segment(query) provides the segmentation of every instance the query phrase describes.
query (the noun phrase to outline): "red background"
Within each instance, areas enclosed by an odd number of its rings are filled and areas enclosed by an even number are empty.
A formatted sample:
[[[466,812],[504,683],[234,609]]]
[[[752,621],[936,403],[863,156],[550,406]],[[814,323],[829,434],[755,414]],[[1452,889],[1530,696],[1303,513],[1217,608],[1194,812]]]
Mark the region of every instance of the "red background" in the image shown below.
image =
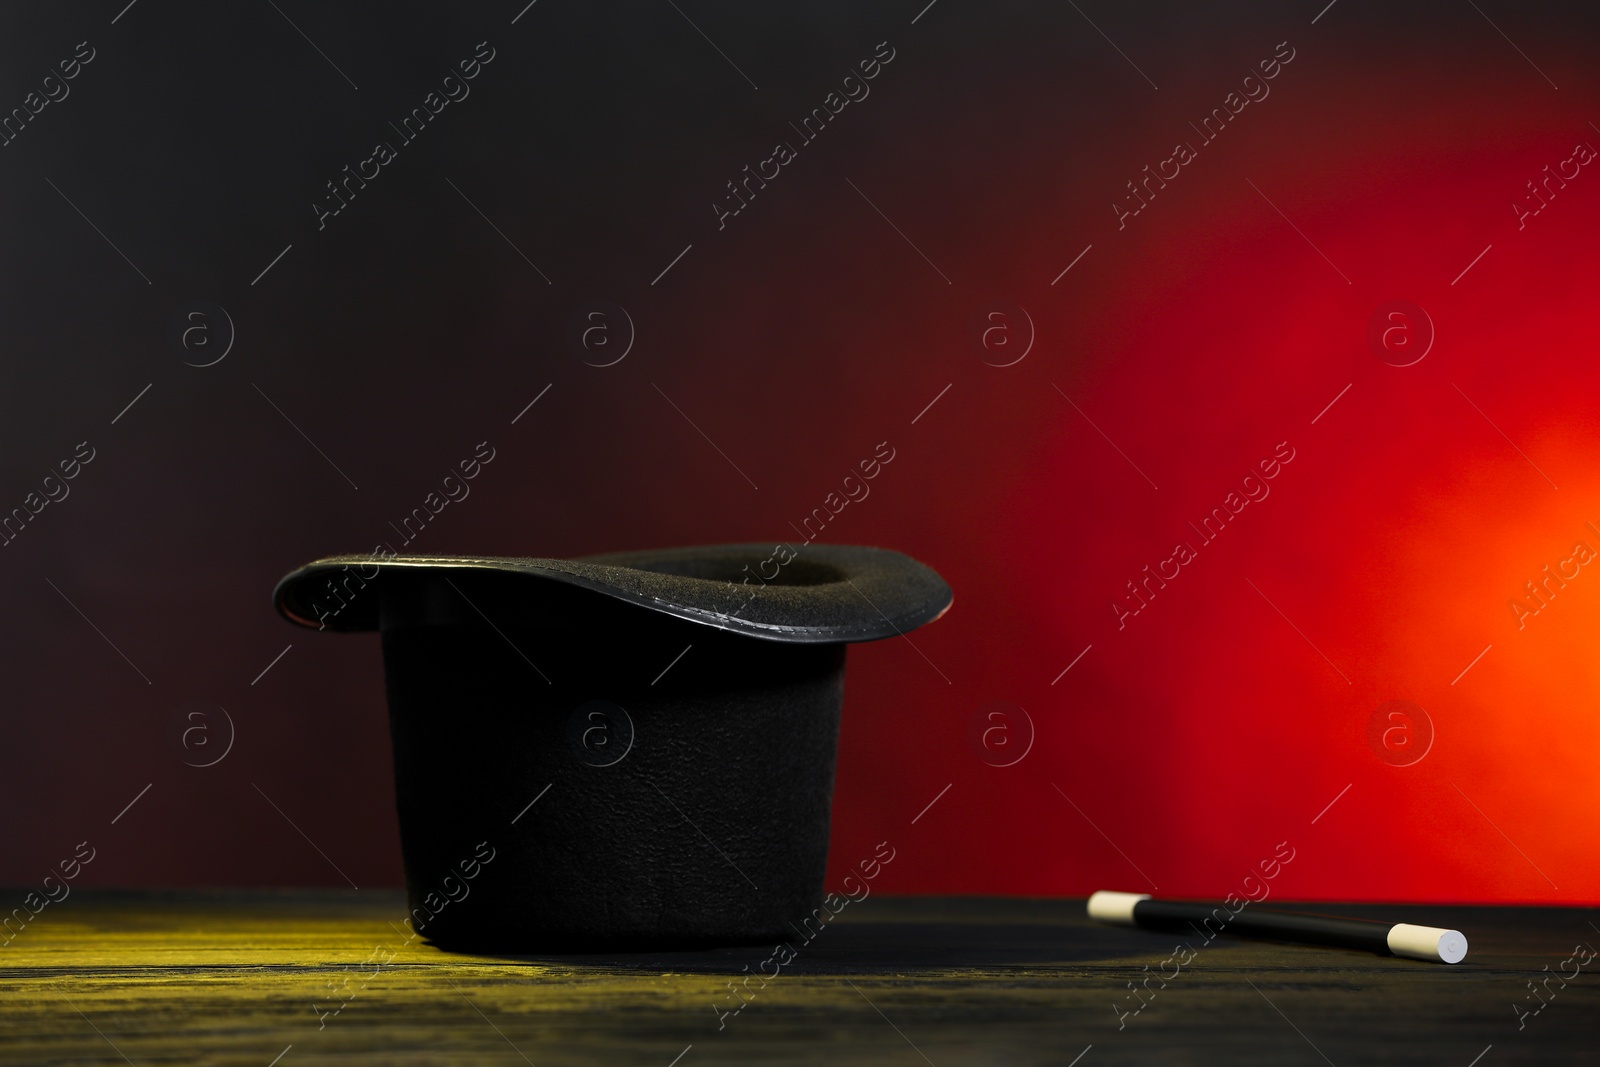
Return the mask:
[[[1581,540],[1600,550],[1594,329],[1600,179],[1591,166],[1521,228],[1510,205],[1578,143],[1598,144],[1593,16],[1570,4],[1492,11],[694,11],[697,23],[762,87],[753,91],[676,14],[644,15],[620,34],[599,16],[535,9],[384,38],[391,65],[353,96],[315,58],[258,79],[244,123],[294,102],[295,125],[202,141],[182,109],[205,107],[159,78],[160,54],[106,44],[95,67],[5,179],[20,250],[11,266],[7,496],[87,437],[99,448],[69,501],[51,507],[0,562],[15,620],[0,882],[31,883],[86,837],[102,849],[84,880],[101,884],[399,884],[377,639],[292,632],[269,612],[278,575],[319,554],[366,550],[486,437],[498,457],[418,549],[554,556],[687,543],[786,539],[886,439],[898,450],[827,540],[894,547],[935,566],[956,590],[949,615],[914,635],[852,650],[834,812],[834,879],[887,838],[898,849],[880,889],[894,892],[1080,895],[1101,887],[1221,897],[1286,840],[1296,851],[1272,892],[1300,899],[1600,901],[1600,579],[1592,566],[1519,627],[1509,602]],[[318,233],[302,204],[389,112],[399,113],[431,73],[492,35],[501,51],[477,96]],[[719,231],[707,202],[884,38],[897,56],[822,137]],[[1254,103],[1120,231],[1111,205],[1287,39],[1297,54]],[[150,293],[38,180],[106,168],[95,138],[145,115],[149,141],[112,141],[118,176],[78,201],[160,282]],[[227,305],[240,342],[228,360],[203,372],[170,351],[164,326],[173,305],[197,295]],[[601,370],[577,361],[564,342],[573,307],[598,296],[623,303],[640,340],[628,359]],[[1268,495],[1201,549],[1189,524],[1284,441],[1295,450]],[[1427,309],[1437,336],[1424,359],[1403,369],[1369,347],[1375,308],[1406,299]],[[1427,756],[1397,767],[1368,743],[1368,718],[1392,699],[1419,704],[1432,722]],[[237,747],[214,768],[185,767],[178,741],[189,700],[228,708]],[[1032,319],[1027,357],[1006,368],[973,341],[973,325],[992,301],[1021,306]],[[1111,604],[1181,539],[1199,557],[1120,630]],[[972,741],[972,716],[995,700],[1027,756],[992,767]],[[331,56],[359,54],[353,14],[306,27]],[[440,179],[451,178],[554,282],[547,286]],[[361,489],[353,490],[252,389],[271,397]],[[26,55],[45,54],[71,27],[27,27]],[[171,180],[213,191],[197,219]],[[286,242],[295,244],[258,286],[245,284]],[[231,76],[214,51],[195,79]],[[156,384],[130,413],[107,424],[146,381]]]

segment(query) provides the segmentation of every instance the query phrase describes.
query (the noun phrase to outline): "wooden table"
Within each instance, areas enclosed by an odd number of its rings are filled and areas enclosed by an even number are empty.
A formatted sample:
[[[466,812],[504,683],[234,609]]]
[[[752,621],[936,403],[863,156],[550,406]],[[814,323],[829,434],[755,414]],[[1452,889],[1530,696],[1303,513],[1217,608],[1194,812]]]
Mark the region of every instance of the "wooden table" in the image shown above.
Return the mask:
[[[296,1066],[328,1063],[679,1064],[1039,1064],[1440,1064],[1579,1063],[1600,1061],[1600,958],[1571,978],[1574,945],[1600,946],[1595,912],[1574,909],[1342,907],[1343,913],[1458,927],[1472,943],[1467,962],[1451,967],[1335,950],[1215,939],[1186,965],[1149,981],[1141,1012],[1127,983],[1156,973],[1173,952],[1174,936],[1091,925],[1078,900],[873,898],[851,905],[764,988],[751,980],[749,1002],[735,1015],[729,979],[759,970],[770,946],[695,952],[499,958],[445,954],[402,933],[403,898],[396,892],[78,892],[49,906],[0,951],[0,1060],[19,1063],[200,1063]],[[1528,980],[1548,979],[1545,1007],[1519,1020],[1513,1006],[1536,1008]]]

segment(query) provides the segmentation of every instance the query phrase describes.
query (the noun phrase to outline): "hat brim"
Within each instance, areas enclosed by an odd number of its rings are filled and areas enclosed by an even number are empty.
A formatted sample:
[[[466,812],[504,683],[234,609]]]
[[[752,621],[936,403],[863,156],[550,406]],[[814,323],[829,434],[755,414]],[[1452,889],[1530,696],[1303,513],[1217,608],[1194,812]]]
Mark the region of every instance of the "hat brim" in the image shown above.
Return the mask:
[[[274,591],[274,606],[287,620],[310,628],[363,632],[379,629],[381,595],[336,596],[336,611],[318,597],[326,591],[381,584],[385,576],[493,572],[512,578],[558,582],[676,618],[769,641],[806,644],[863,642],[900,635],[937,618],[949,608],[954,594],[935,571],[902,553],[871,547],[807,544],[795,549],[787,545],[733,544],[605,554],[569,560],[507,557],[398,555],[387,557],[340,555],[316,560],[283,577]]]

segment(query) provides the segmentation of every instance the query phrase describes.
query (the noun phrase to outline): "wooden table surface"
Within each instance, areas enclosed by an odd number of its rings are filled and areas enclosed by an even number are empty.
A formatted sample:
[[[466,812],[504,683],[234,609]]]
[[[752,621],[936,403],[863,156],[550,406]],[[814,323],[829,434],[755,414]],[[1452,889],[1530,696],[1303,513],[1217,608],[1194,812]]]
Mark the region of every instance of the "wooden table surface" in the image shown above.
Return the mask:
[[[719,1019],[738,1003],[726,984],[772,954],[761,946],[698,952],[497,958],[447,954],[403,935],[403,899],[397,892],[78,892],[50,906],[0,950],[0,1060],[10,1063],[256,1064],[635,1064],[694,1067],[704,1064],[1075,1064],[1478,1064],[1600,1062],[1600,959],[1575,963],[1575,945],[1600,946],[1600,919],[1592,909],[1340,907],[1340,913],[1453,926],[1467,933],[1472,950],[1460,966],[1432,965],[1347,951],[1217,939],[1148,984],[1140,1012],[1127,983],[1162,970],[1176,937],[1089,924],[1079,900],[896,898],[874,896],[850,906],[763,989],[755,980],[743,1010]],[[1544,981],[1537,1001],[1529,979]]]

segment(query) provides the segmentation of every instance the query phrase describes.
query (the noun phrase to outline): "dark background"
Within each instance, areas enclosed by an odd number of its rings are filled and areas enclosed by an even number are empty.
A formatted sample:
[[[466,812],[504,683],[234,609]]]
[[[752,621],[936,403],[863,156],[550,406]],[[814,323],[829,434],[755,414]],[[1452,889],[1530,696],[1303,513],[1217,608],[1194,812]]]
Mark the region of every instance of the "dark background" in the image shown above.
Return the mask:
[[[1303,898],[1596,901],[1599,577],[1575,577],[1530,618],[1509,605],[1598,525],[1594,254],[1600,183],[1587,166],[1520,228],[1512,203],[1580,142],[1599,144],[1594,11],[1585,4],[970,4],[513,3],[459,7],[115,2],[0,11],[0,108],[17,107],[84,40],[95,57],[0,153],[5,282],[0,287],[0,510],[19,506],[84,441],[95,459],[0,552],[6,627],[0,881],[31,885],[86,838],[99,850],[83,878],[98,885],[397,884],[400,870],[377,639],[291,630],[267,600],[278,577],[316,555],[369,551],[484,440],[496,458],[418,537],[416,551],[555,556],[689,543],[782,540],[883,440],[897,455],[824,539],[894,547],[935,566],[957,591],[953,611],[916,636],[853,650],[833,825],[838,872],[897,834],[890,891],[1076,894],[1109,887],[1220,896],[1285,840],[1297,851],[1274,891]],[[1121,630],[1112,602],[1283,441],[1296,456],[1227,531]],[[895,59],[722,230],[712,203],[885,40]],[[1286,40],[1295,58],[1122,230],[1111,205]],[[1366,341],[1374,310],[1395,299],[1425,307],[1438,340],[1418,364],[1392,367]],[[568,339],[573,313],[595,299],[623,306],[638,335],[625,360],[595,368]],[[484,40],[496,56],[412,145],[391,128]],[[320,231],[312,204],[381,139],[399,155]],[[227,355],[174,342],[172,322],[194,300],[225,308],[237,336]],[[1392,700],[1415,706],[1389,735],[1368,723]],[[994,701],[1008,701],[998,736],[971,727]],[[1008,306],[1005,333],[976,340],[996,303]]]

